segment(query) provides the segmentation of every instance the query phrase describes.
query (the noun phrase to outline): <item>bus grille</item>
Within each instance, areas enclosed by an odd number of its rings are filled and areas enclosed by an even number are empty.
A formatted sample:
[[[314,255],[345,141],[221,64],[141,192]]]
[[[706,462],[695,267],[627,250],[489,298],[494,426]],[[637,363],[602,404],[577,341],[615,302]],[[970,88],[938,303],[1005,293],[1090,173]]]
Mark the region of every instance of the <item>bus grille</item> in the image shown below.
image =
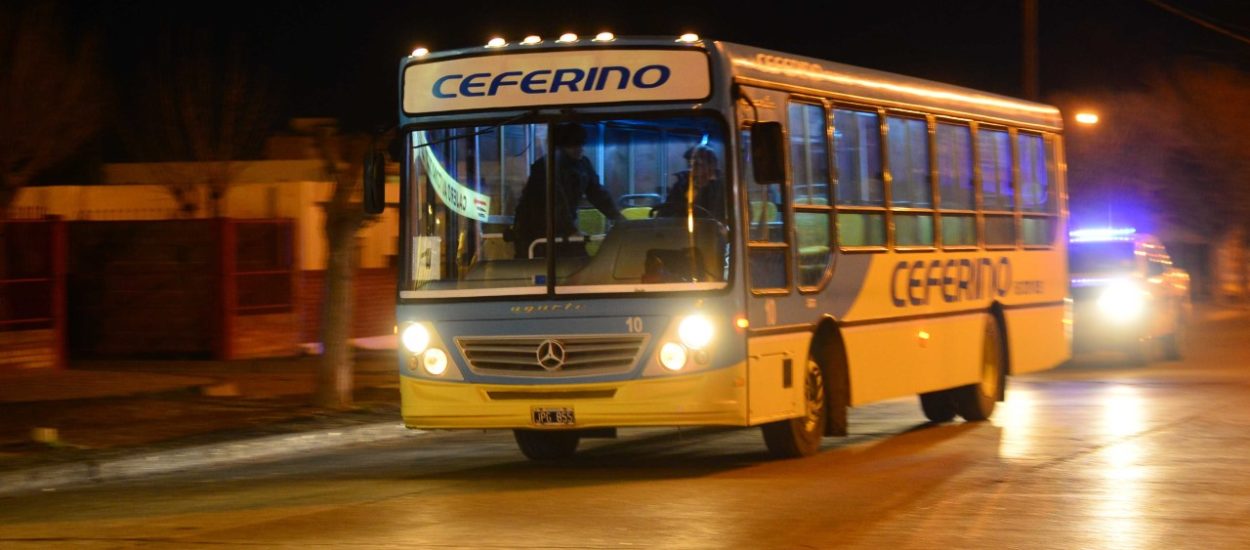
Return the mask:
[[[637,362],[639,355],[646,346],[648,335],[642,334],[623,335],[529,336],[517,337],[459,337],[454,340],[473,373],[482,374],[533,377],[565,377],[616,374],[630,371]]]

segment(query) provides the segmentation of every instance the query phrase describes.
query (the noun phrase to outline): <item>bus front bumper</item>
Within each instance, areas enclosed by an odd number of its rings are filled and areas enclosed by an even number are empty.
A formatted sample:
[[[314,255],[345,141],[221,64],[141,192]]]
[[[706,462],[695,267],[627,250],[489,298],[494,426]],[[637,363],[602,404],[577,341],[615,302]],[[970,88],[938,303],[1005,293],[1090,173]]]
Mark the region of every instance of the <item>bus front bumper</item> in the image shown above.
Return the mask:
[[[492,385],[434,381],[401,375],[402,414],[405,425],[410,428],[435,429],[531,428],[571,429],[614,427],[673,426],[747,426],[745,365],[738,365],[705,372],[667,377],[604,383],[544,385]],[[574,423],[570,425],[536,425],[534,410],[572,410]]]

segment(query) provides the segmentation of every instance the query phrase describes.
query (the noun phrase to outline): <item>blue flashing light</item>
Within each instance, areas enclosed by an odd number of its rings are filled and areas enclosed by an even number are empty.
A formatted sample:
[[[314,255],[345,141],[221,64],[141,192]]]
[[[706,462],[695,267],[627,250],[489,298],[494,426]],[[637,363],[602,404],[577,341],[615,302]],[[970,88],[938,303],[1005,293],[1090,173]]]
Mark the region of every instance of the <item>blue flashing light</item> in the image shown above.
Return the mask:
[[[1094,242],[1117,241],[1131,241],[1136,232],[1135,228],[1090,228],[1084,229],[1073,230],[1069,232],[1069,240],[1072,242]]]

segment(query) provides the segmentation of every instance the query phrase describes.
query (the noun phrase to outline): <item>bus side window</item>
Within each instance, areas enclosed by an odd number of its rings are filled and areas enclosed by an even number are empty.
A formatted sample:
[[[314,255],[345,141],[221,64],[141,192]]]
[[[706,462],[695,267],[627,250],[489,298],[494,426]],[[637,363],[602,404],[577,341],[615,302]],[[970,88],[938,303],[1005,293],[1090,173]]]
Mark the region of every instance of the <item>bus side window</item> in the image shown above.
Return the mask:
[[[990,246],[1014,246],[1016,237],[1014,216],[1015,186],[1012,176],[1012,156],[1009,132],[1004,129],[978,127],[976,137],[981,182],[982,208],[985,212],[984,219],[984,243]]]
[[[781,210],[782,190],[780,184],[757,184],[752,177],[751,141],[749,129],[744,129],[740,135],[743,182],[742,187],[748,198],[748,218],[743,225],[748,228],[748,271],[752,289],[758,291],[770,291],[787,290],[789,286],[787,270],[788,254],[785,237],[784,217]]]
[[[829,197],[830,177],[826,115],[823,105],[808,103],[791,103],[789,107],[790,155],[795,231],[795,256],[797,285],[800,289],[813,290],[820,284],[832,258],[830,226],[832,222]]]
[[[834,145],[837,182],[837,219],[839,240],[842,247],[856,247],[863,246],[884,247],[886,243],[886,233],[884,193],[884,181],[881,158],[881,141],[879,115],[874,111],[843,109],[834,110]]]

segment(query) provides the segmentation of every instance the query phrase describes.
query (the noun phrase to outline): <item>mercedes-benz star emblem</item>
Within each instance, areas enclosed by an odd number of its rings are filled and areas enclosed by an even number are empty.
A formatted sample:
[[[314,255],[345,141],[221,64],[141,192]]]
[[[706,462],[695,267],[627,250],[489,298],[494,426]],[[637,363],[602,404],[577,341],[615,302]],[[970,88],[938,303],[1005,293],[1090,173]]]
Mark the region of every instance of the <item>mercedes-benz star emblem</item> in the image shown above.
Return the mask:
[[[548,339],[541,342],[537,348],[536,354],[539,365],[548,371],[555,371],[559,370],[564,366],[566,358],[566,352],[564,346],[560,341],[552,339]]]

